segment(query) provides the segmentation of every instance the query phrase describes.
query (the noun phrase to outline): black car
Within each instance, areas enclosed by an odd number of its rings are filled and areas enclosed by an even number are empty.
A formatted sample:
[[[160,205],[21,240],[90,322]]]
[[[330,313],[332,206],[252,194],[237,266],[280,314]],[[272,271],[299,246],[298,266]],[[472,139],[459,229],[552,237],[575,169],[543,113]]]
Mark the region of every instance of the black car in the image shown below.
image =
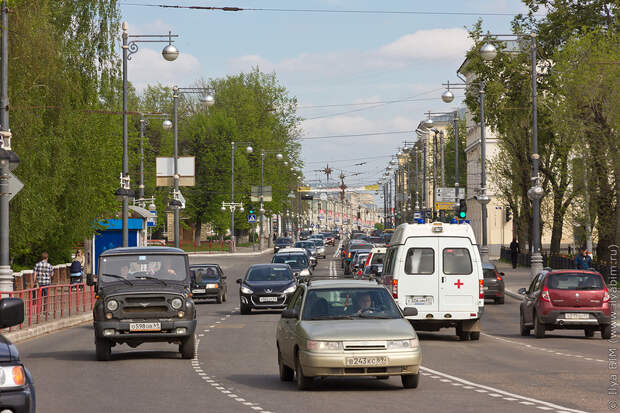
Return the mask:
[[[165,342],[178,344],[182,357],[188,359],[193,358],[195,354],[196,334],[196,315],[195,306],[190,293],[191,280],[187,254],[181,249],[165,247],[126,247],[107,250],[100,255],[96,283],[92,274],[87,275],[88,285],[96,285],[97,297],[93,310],[95,341],[97,359],[103,361],[111,359],[111,346],[124,343],[134,347],[146,342]]]
[[[484,279],[483,283],[484,297],[486,299],[493,299],[496,304],[504,304],[505,300],[505,287],[503,278],[504,274],[503,272],[498,272],[494,264],[490,263],[482,263]]]
[[[36,411],[35,393],[35,389],[32,377],[30,372],[23,364],[20,360],[19,353],[16,347],[10,341],[0,334],[0,411],[5,412],[23,413]],[[24,321],[24,304],[22,300],[17,298],[5,298],[0,301],[0,329],[6,328],[20,324]]]
[[[302,240],[307,240],[312,234],[312,232],[310,231],[301,231],[300,234],[299,239]]]
[[[277,238],[274,244],[274,254],[278,252],[281,249],[286,248],[292,246],[293,243],[291,238],[288,238],[284,237],[282,238]]]
[[[218,264],[198,264],[190,266],[191,284],[191,291],[193,300],[196,301],[199,299],[215,299],[218,304],[227,300],[227,286],[226,277]]]
[[[290,299],[297,287],[297,283],[291,268],[288,264],[256,264],[249,267],[244,278],[236,280],[240,285],[240,310],[241,314],[249,314],[252,309],[283,309],[287,306]]]
[[[288,264],[294,272],[294,276],[299,277],[308,277],[312,274],[310,261],[307,254],[302,252],[281,252],[274,255],[272,259],[272,263]]]

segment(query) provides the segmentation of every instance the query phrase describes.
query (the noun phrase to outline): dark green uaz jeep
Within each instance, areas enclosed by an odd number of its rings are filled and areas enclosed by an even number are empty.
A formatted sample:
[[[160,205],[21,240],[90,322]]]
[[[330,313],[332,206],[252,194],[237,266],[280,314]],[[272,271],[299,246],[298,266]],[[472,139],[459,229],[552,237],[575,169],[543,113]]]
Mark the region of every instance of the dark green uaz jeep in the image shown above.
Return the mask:
[[[100,254],[96,281],[91,274],[87,276],[89,285],[96,285],[97,299],[93,311],[96,352],[97,360],[108,361],[111,357],[111,346],[124,343],[134,348],[145,342],[166,342],[178,344],[182,357],[188,359],[193,358],[195,354],[196,336],[196,315],[195,306],[190,293],[190,278],[187,254],[183,250],[165,247],[130,247],[110,249]]]

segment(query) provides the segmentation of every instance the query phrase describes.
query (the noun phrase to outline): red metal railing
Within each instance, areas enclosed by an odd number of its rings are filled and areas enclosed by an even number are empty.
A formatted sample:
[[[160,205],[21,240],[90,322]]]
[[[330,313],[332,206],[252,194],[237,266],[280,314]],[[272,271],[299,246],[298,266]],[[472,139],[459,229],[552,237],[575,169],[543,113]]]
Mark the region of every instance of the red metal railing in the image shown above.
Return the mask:
[[[48,286],[8,292],[0,292],[0,297],[13,297],[22,299],[24,302],[24,322],[18,326],[9,328],[9,331],[22,329],[31,327],[35,325],[49,321],[57,320],[92,311],[95,300],[94,288],[83,283],[78,284],[56,284]]]

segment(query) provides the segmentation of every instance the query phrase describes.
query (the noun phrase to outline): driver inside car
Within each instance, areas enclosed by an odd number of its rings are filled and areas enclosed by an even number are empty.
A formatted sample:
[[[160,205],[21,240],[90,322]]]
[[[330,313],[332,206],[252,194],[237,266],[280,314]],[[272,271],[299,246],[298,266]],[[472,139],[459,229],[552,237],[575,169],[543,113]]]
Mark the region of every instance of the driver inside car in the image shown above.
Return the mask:
[[[356,298],[356,303],[357,311],[354,312],[356,315],[364,313],[369,313],[373,312],[372,300],[369,293],[360,293]]]

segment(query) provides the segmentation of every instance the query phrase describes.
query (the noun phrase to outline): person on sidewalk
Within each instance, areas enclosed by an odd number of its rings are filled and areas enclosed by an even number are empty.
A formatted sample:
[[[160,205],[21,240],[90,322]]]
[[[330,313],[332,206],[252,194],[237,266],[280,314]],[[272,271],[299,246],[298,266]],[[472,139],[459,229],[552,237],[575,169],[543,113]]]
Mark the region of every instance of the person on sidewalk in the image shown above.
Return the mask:
[[[517,263],[518,255],[520,252],[520,246],[515,236],[512,241],[510,245],[511,254],[512,268],[515,269],[517,268]]]
[[[47,306],[48,288],[51,283],[51,279],[53,274],[53,268],[51,264],[49,264],[48,259],[49,257],[47,252],[43,252],[41,255],[41,261],[37,262],[34,267],[34,274],[36,282],[35,287],[36,288],[40,289],[41,310],[43,314],[47,313]]]
[[[82,282],[82,275],[85,259],[84,261],[84,256],[81,249],[78,249],[75,254],[75,256],[71,264],[70,269],[70,284],[77,284]]]
[[[587,252],[585,248],[580,248],[578,253],[575,259],[575,264],[574,264],[576,269],[587,270],[592,269],[592,259],[588,253],[587,255]]]

